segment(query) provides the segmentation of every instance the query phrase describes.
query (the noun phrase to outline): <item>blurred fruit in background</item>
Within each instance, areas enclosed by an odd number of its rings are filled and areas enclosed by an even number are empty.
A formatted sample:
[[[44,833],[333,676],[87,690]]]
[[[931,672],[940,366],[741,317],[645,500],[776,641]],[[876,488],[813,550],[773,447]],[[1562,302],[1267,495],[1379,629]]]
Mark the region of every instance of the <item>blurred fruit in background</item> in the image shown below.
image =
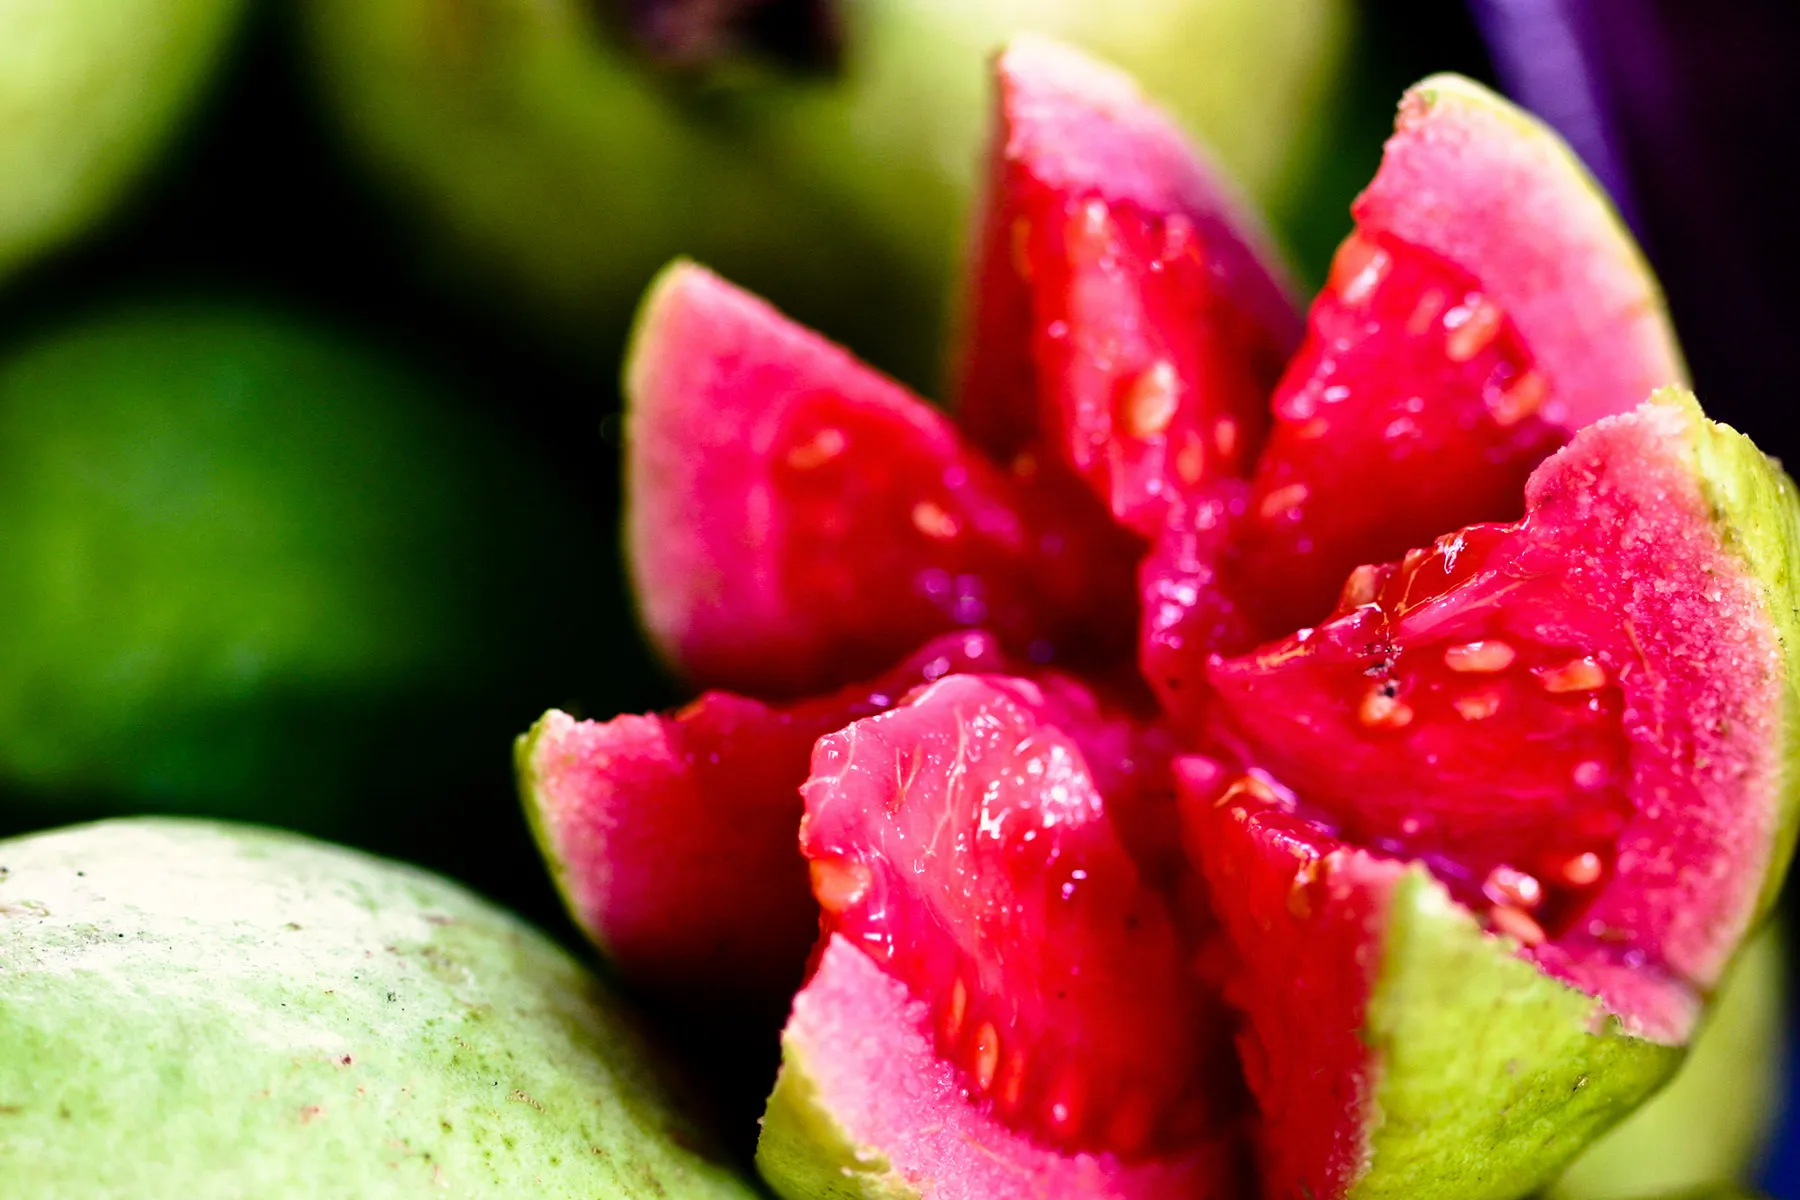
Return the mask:
[[[208,81],[244,6],[243,0],[0,0],[0,279],[28,260],[70,239],[105,215],[178,129]]]
[[[614,356],[627,307],[656,269],[678,252],[697,257],[933,391],[952,266],[960,255],[990,97],[984,85],[987,56],[1010,35],[1028,27],[1084,45],[1122,65],[1218,151],[1220,159],[1279,219],[1308,195],[1308,172],[1330,139],[1353,9],[1347,0],[1119,0],[1103,5],[1057,0],[778,0],[772,3],[627,0],[312,0],[298,8],[323,91],[353,142],[438,249],[476,282],[503,284],[502,304],[523,296],[537,317],[574,328],[602,357]]]
[[[452,835],[470,857],[489,852],[488,828],[510,817],[504,723],[541,707],[545,693],[605,694],[608,652],[629,654],[629,626],[613,578],[590,515],[541,480],[529,458],[450,396],[321,333],[241,311],[143,309],[58,329],[0,357],[0,674],[0,826],[13,829],[112,811],[196,811],[245,817],[429,853],[434,828],[472,814]]]

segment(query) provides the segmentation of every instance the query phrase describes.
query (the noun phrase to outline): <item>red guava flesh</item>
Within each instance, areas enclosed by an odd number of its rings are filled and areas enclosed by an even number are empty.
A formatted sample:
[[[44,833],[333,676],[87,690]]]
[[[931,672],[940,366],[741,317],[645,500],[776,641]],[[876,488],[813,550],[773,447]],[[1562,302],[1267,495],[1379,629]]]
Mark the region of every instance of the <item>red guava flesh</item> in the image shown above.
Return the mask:
[[[1281,1136],[1264,1138],[1262,1166],[1269,1196],[1340,1197],[1363,1168],[1367,1151],[1367,1121],[1378,1083],[1364,1031],[1367,1002],[1380,969],[1388,899],[1405,869],[1399,861],[1342,845],[1313,823],[1282,809],[1258,775],[1228,776],[1218,762],[1195,757],[1178,764],[1184,844],[1209,885],[1207,913],[1240,945],[1256,949],[1224,974],[1226,999],[1243,1014],[1247,1027],[1238,1039],[1240,1064],[1261,1111],[1279,1116]]]
[[[1104,794],[1079,745],[1057,725],[1060,705],[1027,680],[964,676],[929,685],[905,704],[819,740],[806,786],[802,839],[827,932],[866,954],[922,1004],[912,1027],[963,1081],[950,1109],[971,1107],[1042,1145],[1101,1155],[1118,1162],[1197,1153],[1218,1162],[1242,1128],[1244,1107],[1219,1000],[1188,968],[1189,952],[1165,897],[1131,856],[1111,814],[1128,804],[1172,805],[1163,769],[1150,795],[1118,778]],[[928,1171],[879,1137],[872,1140],[909,1177]],[[939,1105],[920,1105],[908,1122],[937,1121]]]
[[[1274,393],[1272,428],[1249,489],[1225,493],[1216,504],[1232,527],[1225,539],[1194,533],[1194,513],[1177,513],[1146,571],[1145,672],[1172,707],[1195,705],[1201,658],[1215,649],[1230,653],[1324,619],[1349,571],[1361,564],[1393,559],[1446,530],[1478,522],[1517,519],[1524,480],[1537,463],[1588,422],[1632,408],[1657,387],[1680,382],[1685,374],[1655,286],[1603,197],[1560,145],[1493,106],[1423,99],[1423,88],[1408,95],[1376,178],[1353,207],[1356,223],[1309,315],[1305,340]]]
[[[628,368],[627,541],[643,618],[656,644],[694,681],[770,698],[801,695],[870,676],[938,633],[978,626],[995,630],[1009,649],[1031,661],[1089,665],[1130,660],[1137,605],[1135,567],[1142,548],[1079,484],[1047,466],[1023,476],[1000,470],[970,448],[935,410],[824,339],[788,321],[769,306],[696,266],[681,264],[667,271],[644,304]]]
[[[1756,583],[1721,540],[1689,454],[1696,414],[1661,402],[1591,426],[1531,476],[1520,522],[1468,527],[1392,564],[1355,573],[1336,612],[1320,626],[1209,669],[1219,700],[1212,737],[1238,761],[1264,769],[1332,834],[1393,856],[1425,861],[1456,897],[1520,940],[1546,971],[1595,995],[1651,1035],[1678,1041],[1687,1030],[1661,1027],[1654,1014],[1677,1011],[1660,993],[1710,990],[1745,929],[1765,874],[1776,814],[1746,807],[1742,797],[1778,791],[1782,666]]]
[[[1155,534],[1172,499],[1215,479],[1248,475],[1267,425],[1267,397],[1299,337],[1300,321],[1254,219],[1169,119],[1123,75],[1052,43],[1023,38],[997,59],[998,113],[959,390],[959,417],[972,438],[999,462],[1063,461],[1088,482],[1120,521],[1147,536]]]
[[[673,714],[627,715],[602,723],[551,712],[529,740],[524,768],[530,809],[576,921],[606,952],[621,976],[640,987],[672,997],[699,997],[708,1008],[749,1004],[780,1019],[818,934],[818,914],[795,838],[803,810],[800,794],[817,738],[896,703],[912,688],[954,673],[1009,670],[1013,665],[991,635],[978,631],[940,636],[876,681],[782,708],[728,692],[708,692]]]

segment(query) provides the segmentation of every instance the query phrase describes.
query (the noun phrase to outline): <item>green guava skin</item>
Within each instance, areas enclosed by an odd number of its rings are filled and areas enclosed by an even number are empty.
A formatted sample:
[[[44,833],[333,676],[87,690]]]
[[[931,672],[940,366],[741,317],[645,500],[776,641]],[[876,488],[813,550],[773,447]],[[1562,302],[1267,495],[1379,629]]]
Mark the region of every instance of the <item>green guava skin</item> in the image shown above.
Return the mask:
[[[663,1082],[645,1042],[608,990],[535,929],[457,886],[416,869],[274,831],[187,820],[133,818],[0,841],[0,1054],[0,1175],[15,1196],[251,1197],[692,1197],[696,1200],[751,1200],[752,1190],[697,1149],[708,1142]]]
[[[247,4],[242,0],[0,0],[0,171],[0,280],[28,261],[73,238],[111,210],[177,130],[198,99]]]
[[[584,596],[601,592],[585,571],[580,506],[544,483],[521,449],[424,382],[333,338],[275,318],[198,308],[129,312],[62,328],[0,356],[0,646],[0,829],[11,830],[137,809],[251,816],[317,832],[346,828],[357,796],[380,795],[383,815],[401,805],[404,789],[429,792],[440,810],[474,750],[442,770],[431,753],[398,776],[368,774],[395,738],[456,752],[458,723],[509,730],[547,684],[541,664],[561,660],[565,645],[515,579],[550,569]]]
[[[1634,1036],[1598,1000],[1552,978],[1516,953],[1516,943],[1488,932],[1421,865],[1408,866],[1389,896],[1376,947],[1381,965],[1371,987],[1363,1032],[1375,1068],[1366,1171],[1342,1193],[1347,1200],[1516,1200],[1537,1191],[1656,1092],[1680,1066],[1687,1049]],[[1706,419],[1691,394],[1671,387],[1652,398],[1687,415],[1688,453],[1720,538],[1759,584],[1785,660],[1783,759],[1789,766],[1780,794],[1768,799],[1779,808],[1765,878],[1747,923],[1754,930],[1766,916],[1791,858],[1796,807],[1796,686],[1800,674],[1800,496],[1782,470],[1740,433]],[[787,1039],[781,1076],[766,1112],[760,1154],[786,1200],[911,1200],[919,1194],[891,1165],[880,1147],[860,1146],[819,1099],[801,1047]]]
[[[743,63],[727,63],[705,80],[664,77],[641,65],[584,0],[318,0],[299,7],[321,86],[353,144],[406,204],[432,224],[436,243],[478,280],[498,279],[536,302],[539,319],[563,324],[609,355],[618,344],[593,335],[598,320],[622,330],[642,283],[675,254],[692,255],[921,387],[937,383],[937,344],[978,178],[991,103],[989,56],[1010,36],[1030,28],[1112,57],[1219,153],[1221,160],[1263,202],[1305,193],[1302,181],[1343,68],[1352,8],[1345,0],[1281,0],[1277,2],[1133,0],[1102,6],[1034,0],[879,0],[842,4],[846,51],[841,77],[796,79]]]
[[[1719,992],[1683,1066],[1665,1088],[1582,1155],[1546,1193],[1548,1200],[1635,1200],[1674,1188],[1703,1187],[1745,1177],[1768,1144],[1784,1081],[1785,992],[1780,930],[1771,924],[1748,945]]]

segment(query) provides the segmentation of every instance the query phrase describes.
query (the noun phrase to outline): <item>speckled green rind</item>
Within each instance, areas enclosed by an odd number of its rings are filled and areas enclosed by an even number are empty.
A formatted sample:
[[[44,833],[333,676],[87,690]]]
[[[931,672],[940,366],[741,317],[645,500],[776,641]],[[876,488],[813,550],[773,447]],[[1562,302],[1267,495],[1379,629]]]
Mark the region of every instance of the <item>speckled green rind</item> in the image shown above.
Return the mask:
[[[892,1168],[886,1157],[873,1147],[858,1147],[817,1096],[802,1044],[792,1036],[783,1036],[783,1066],[765,1112],[756,1156],[758,1171],[785,1200],[919,1200],[920,1193]]]
[[[601,986],[537,932],[457,887],[413,869],[271,831],[184,821],[136,819],[0,842],[0,1173],[9,1195],[213,1198],[560,1197],[750,1199],[751,1189],[692,1149],[705,1141],[659,1085],[640,1039]]]
[[[1708,1185],[1743,1177],[1762,1149],[1774,1123],[1784,1072],[1785,1018],[1781,930],[1771,924],[1750,943],[1720,989],[1684,1064],[1669,1085],[1581,1156],[1546,1193],[1550,1200],[1636,1200],[1678,1187]]]
[[[0,187],[0,276],[76,235],[108,211],[164,145],[205,84],[246,3],[242,0],[0,0]]]
[[[1692,393],[1671,387],[1656,393],[1655,400],[1689,410],[1695,418],[1695,447],[1701,484],[1727,547],[1743,559],[1760,586],[1786,669],[1782,685],[1782,779],[1776,805],[1774,838],[1750,927],[1763,919],[1774,905],[1792,858],[1800,812],[1800,493],[1781,465],[1762,453],[1750,439],[1728,426],[1706,420]]]
[[[1511,943],[1487,934],[1422,867],[1413,867],[1393,890],[1385,932],[1382,966],[1370,998],[1365,1033],[1377,1071],[1369,1169],[1345,1194],[1358,1200],[1508,1200],[1529,1194],[1660,1085],[1677,1066],[1682,1051],[1625,1035],[1596,1000],[1550,978],[1515,953]]]

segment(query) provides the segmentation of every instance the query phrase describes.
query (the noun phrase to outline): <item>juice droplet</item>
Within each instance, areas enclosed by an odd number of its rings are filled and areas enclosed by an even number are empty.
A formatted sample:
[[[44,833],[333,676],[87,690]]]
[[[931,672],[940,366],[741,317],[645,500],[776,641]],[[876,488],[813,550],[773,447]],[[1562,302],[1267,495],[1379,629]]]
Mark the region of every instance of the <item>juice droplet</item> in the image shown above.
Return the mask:
[[[1049,1127],[1053,1137],[1066,1142],[1071,1141],[1077,1136],[1085,1119],[1085,1087],[1077,1070],[1071,1067],[1064,1071],[1050,1093],[1046,1106]]]
[[[1276,488],[1265,495],[1259,506],[1259,513],[1264,520],[1274,520],[1285,516],[1296,515],[1309,494],[1309,490],[1304,483],[1293,483]]]
[[[1607,772],[1604,764],[1594,760],[1584,760],[1576,764],[1572,773],[1575,784],[1584,789],[1593,789],[1605,782]]]
[[[921,533],[935,540],[951,540],[959,534],[961,527],[960,522],[951,514],[931,501],[920,501],[914,505],[911,511],[912,524]]]
[[[1495,714],[1501,706],[1501,695],[1493,689],[1482,689],[1458,697],[1453,703],[1454,708],[1463,719],[1471,721],[1485,720]]]
[[[1504,389],[1488,398],[1489,410],[1495,421],[1503,427],[1510,427],[1537,412],[1549,395],[1548,381],[1538,371],[1530,370],[1513,381]]]
[[[972,1064],[975,1081],[979,1091],[985,1094],[991,1091],[998,1071],[1001,1050],[998,1032],[991,1023],[983,1023],[977,1032]]]
[[[819,430],[808,440],[791,447],[785,456],[788,466],[796,470],[811,470],[824,465],[839,456],[846,449],[847,441],[842,431],[833,427],[826,427]]]
[[[1166,432],[1177,411],[1179,399],[1179,382],[1174,364],[1160,358],[1136,377],[1124,391],[1119,408],[1119,423],[1126,435],[1135,438],[1149,438]]]
[[[1457,307],[1445,314],[1444,324],[1448,332],[1445,348],[1447,356],[1454,362],[1460,363],[1469,361],[1493,343],[1500,331],[1504,314],[1499,307],[1479,294],[1471,294]]]
[[[1399,729],[1410,724],[1414,715],[1413,708],[1390,692],[1390,685],[1383,684],[1371,688],[1364,696],[1358,708],[1358,718],[1363,725],[1370,728]]]
[[[1554,694],[1595,691],[1605,685],[1607,679],[1605,669],[1591,657],[1580,657],[1556,667],[1541,668],[1534,672],[1545,690]]]
[[[1525,910],[1536,909],[1543,902],[1543,890],[1538,878],[1507,865],[1499,865],[1490,871],[1483,885],[1483,892],[1494,904]]]
[[[820,858],[811,860],[809,868],[813,892],[821,908],[834,915],[841,915],[857,905],[866,897],[872,878],[869,868],[861,862],[842,858]]]
[[[1504,671],[1516,659],[1516,651],[1507,643],[1493,638],[1447,647],[1444,653],[1444,663],[1450,670],[1461,673],[1489,674]]]
[[[1545,930],[1529,915],[1519,909],[1499,904],[1490,911],[1490,919],[1495,930],[1500,933],[1512,937],[1525,946],[1537,946],[1546,940]]]

